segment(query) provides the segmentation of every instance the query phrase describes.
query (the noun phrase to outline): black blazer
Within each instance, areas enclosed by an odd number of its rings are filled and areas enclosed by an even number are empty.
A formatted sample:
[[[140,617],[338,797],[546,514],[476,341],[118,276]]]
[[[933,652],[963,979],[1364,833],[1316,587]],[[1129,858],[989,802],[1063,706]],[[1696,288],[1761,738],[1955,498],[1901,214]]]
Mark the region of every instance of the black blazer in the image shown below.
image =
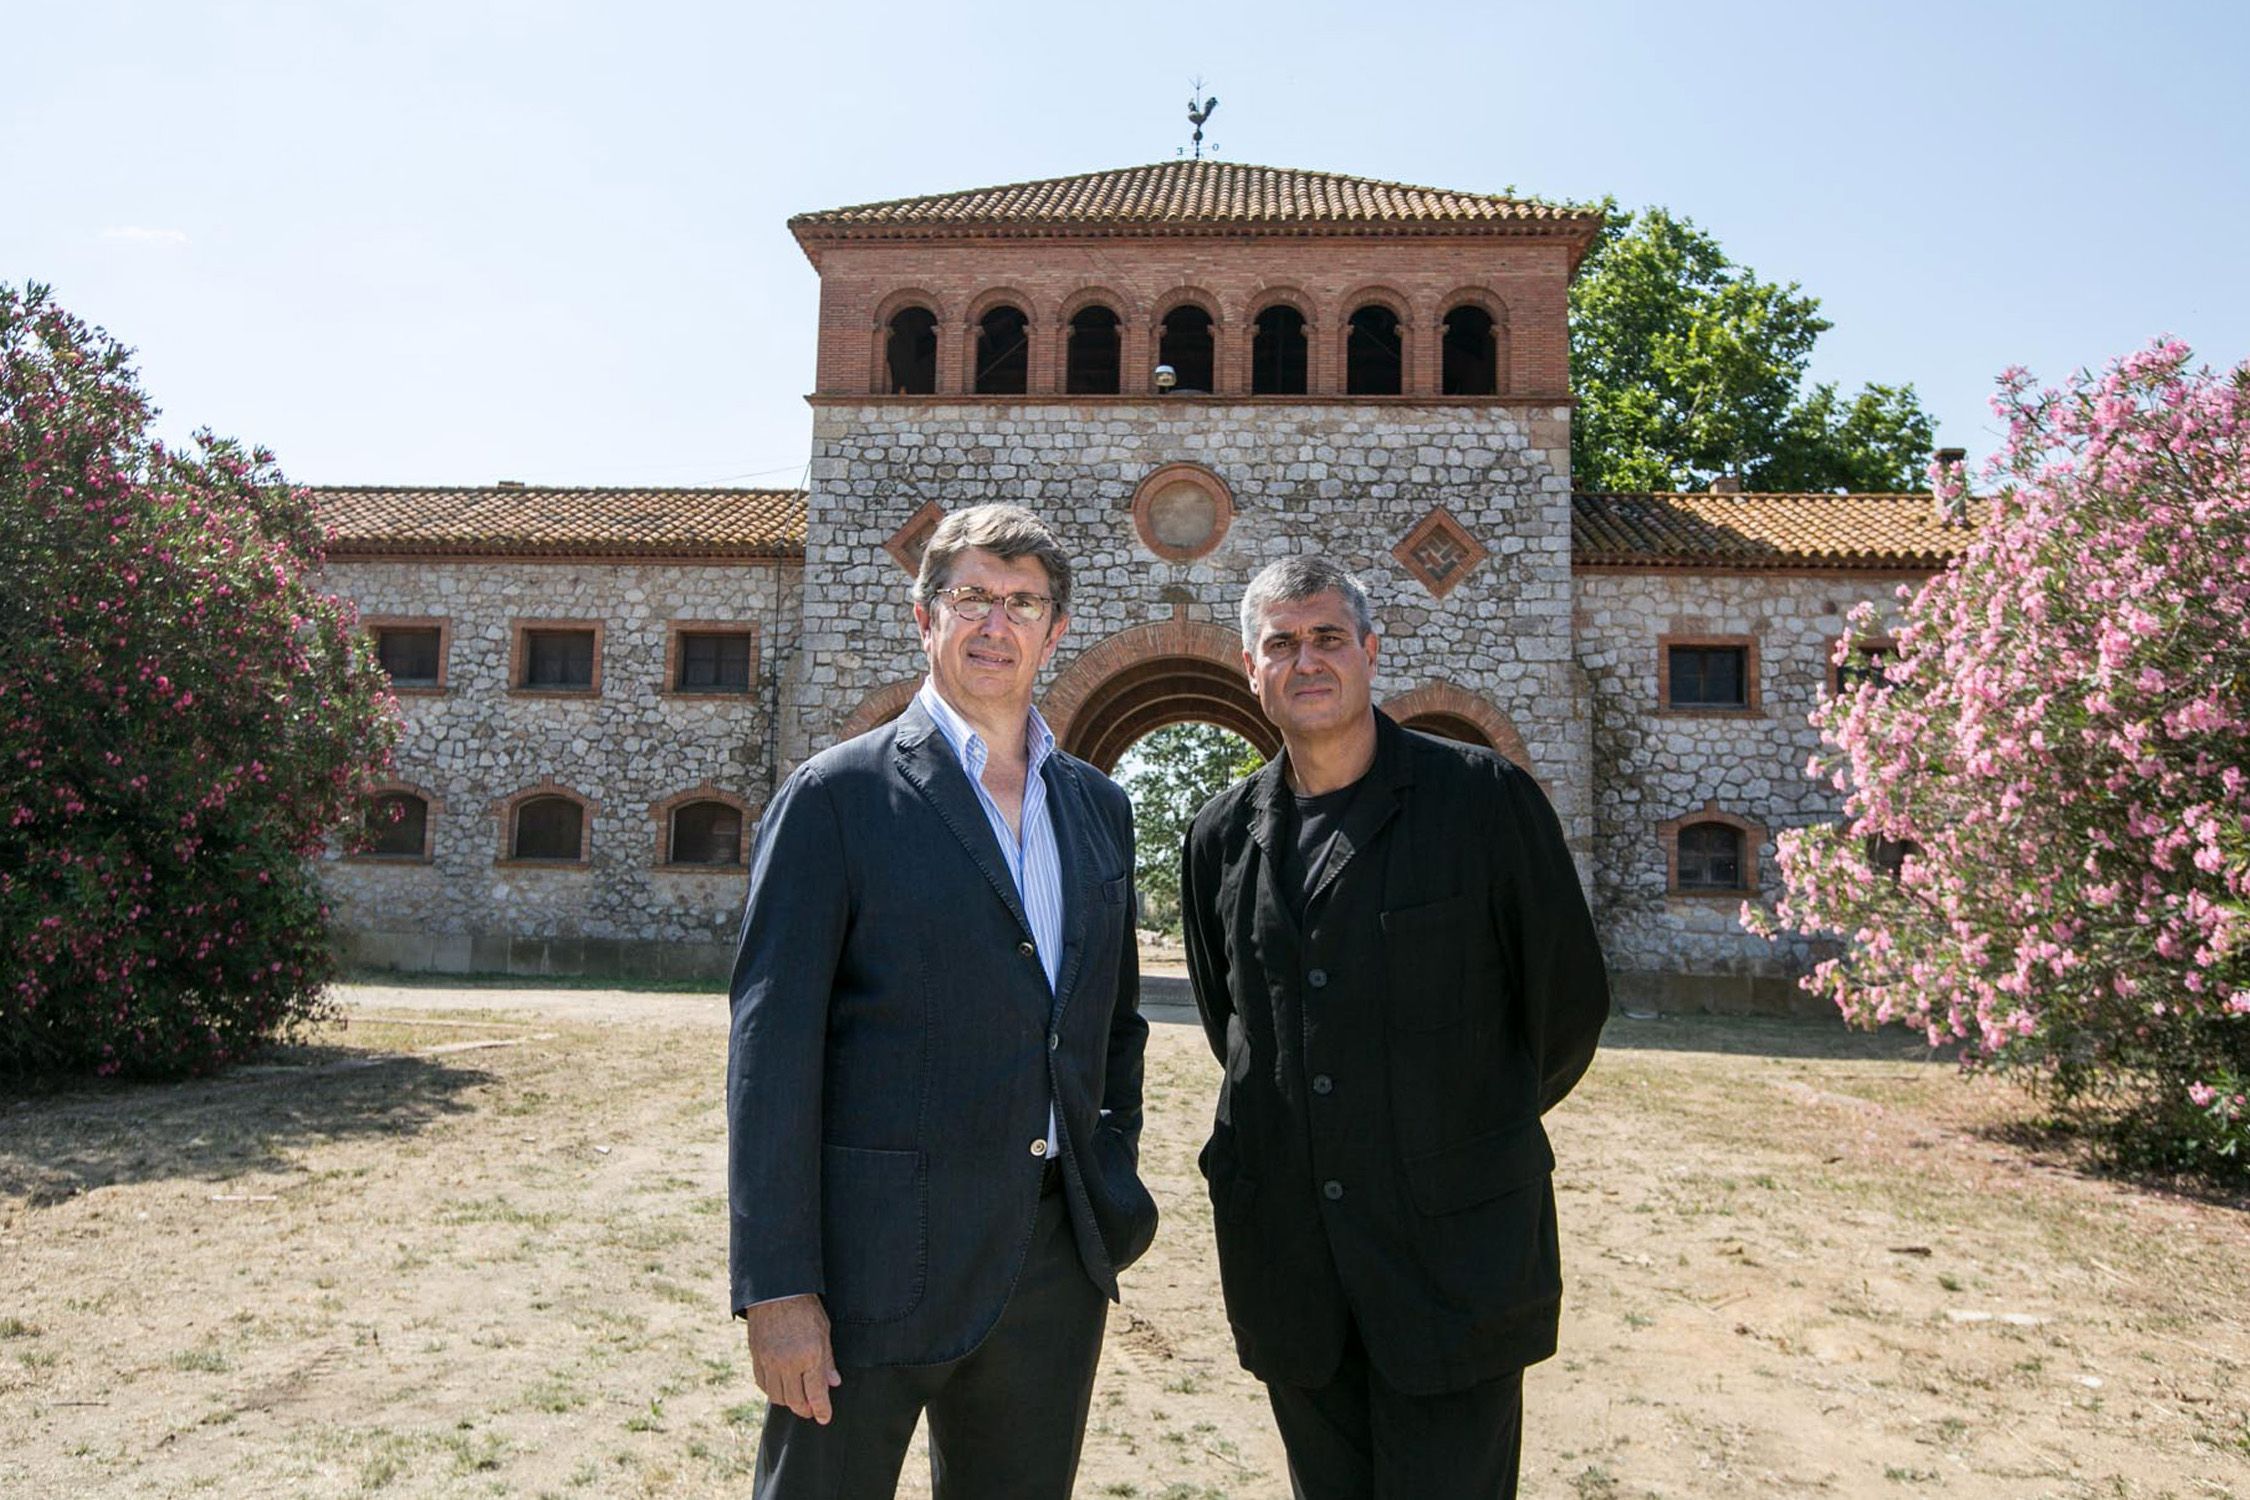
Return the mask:
[[[1378,713],[1377,757],[1334,842],[1302,930],[1276,884],[1288,789],[1281,760],[1211,801],[1194,821],[1184,849],[1183,900],[1189,966],[1208,1039],[1225,1068],[1214,1131],[1201,1160],[1211,1190],[1225,1300],[1243,1364],[1264,1379],[1320,1385],[1334,1372],[1353,1314],[1373,1364],[1394,1387],[1419,1395],[1459,1389],[1547,1357],[1555,1348],[1561,1285],[1548,1143],[1539,1120],[1589,1066],[1609,1005],[1605,966],[1559,823],[1533,779],[1496,754],[1404,730]]]
[[[1065,889],[1063,951],[1051,994],[1010,876],[964,769],[925,711],[913,704],[893,723],[815,756],[789,777],[767,810],[755,844],[745,918],[734,968],[728,1078],[731,1307],[806,1292],[823,1296],[839,1364],[858,1367],[939,1362],[968,1353],[997,1319],[1018,1277],[1034,1227],[1050,1101],[1055,1102],[1066,1197],[1081,1261],[1093,1282],[1114,1298],[1117,1272],[1147,1249],[1156,1211],[1136,1172],[1146,1023],[1137,1012],[1131,811],[1123,792],[1089,765],[1057,752],[1043,766]]]

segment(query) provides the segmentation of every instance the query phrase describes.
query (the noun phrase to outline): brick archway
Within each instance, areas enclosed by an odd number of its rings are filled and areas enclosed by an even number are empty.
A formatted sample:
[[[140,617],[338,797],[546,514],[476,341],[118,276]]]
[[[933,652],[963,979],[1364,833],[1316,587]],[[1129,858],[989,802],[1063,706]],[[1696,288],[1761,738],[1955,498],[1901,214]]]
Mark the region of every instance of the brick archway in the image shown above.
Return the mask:
[[[1260,711],[1243,674],[1239,638],[1224,627],[1176,618],[1122,630],[1085,651],[1063,672],[1044,697],[1040,708],[1064,749],[1108,773],[1132,743],[1154,730],[1183,722],[1208,723],[1240,735],[1270,759],[1280,750],[1280,737]]]
[[[1386,714],[1406,727],[1495,750],[1525,771],[1537,776],[1524,741],[1506,714],[1482,697],[1453,683],[1437,680],[1393,696],[1381,705]]]

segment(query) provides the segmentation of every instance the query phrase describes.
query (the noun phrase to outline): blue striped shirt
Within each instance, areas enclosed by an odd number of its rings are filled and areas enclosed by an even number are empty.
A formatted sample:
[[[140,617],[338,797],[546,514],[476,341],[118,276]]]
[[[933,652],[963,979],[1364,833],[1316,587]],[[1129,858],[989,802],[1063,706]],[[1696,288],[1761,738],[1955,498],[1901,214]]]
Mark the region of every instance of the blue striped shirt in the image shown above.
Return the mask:
[[[1051,994],[1058,982],[1063,930],[1063,889],[1059,853],[1041,770],[1057,742],[1035,706],[1028,710],[1026,779],[1019,817],[1020,835],[1011,829],[1001,809],[981,780],[990,752],[982,738],[944,699],[927,677],[917,697],[960,762],[982,808],[1023,907]],[[1050,1104],[1047,1146],[1050,1158],[1058,1146],[1053,1109]]]

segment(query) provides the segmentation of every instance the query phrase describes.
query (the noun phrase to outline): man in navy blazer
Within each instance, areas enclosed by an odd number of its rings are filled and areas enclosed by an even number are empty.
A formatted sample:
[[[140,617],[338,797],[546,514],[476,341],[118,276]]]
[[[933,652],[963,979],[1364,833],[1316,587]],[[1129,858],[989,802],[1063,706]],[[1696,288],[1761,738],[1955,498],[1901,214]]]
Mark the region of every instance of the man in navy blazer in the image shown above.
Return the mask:
[[[1149,1246],[1157,1213],[1136,1172],[1146,1023],[1137,1012],[1132,819],[1125,794],[1097,770],[1061,752],[1032,704],[1033,686],[1067,627],[1070,564],[1046,526],[1020,508],[985,504],[947,516],[930,539],[914,588],[914,615],[930,670],[920,693],[895,722],[814,756],[784,782],[760,825],[734,972],[728,1078],[731,1306],[746,1322],[754,1375],[770,1402],[754,1483],[759,1499],[891,1497],[917,1420],[927,1412],[936,1500],[1063,1500],[1075,1475],[1106,1314],[1120,1272]]]

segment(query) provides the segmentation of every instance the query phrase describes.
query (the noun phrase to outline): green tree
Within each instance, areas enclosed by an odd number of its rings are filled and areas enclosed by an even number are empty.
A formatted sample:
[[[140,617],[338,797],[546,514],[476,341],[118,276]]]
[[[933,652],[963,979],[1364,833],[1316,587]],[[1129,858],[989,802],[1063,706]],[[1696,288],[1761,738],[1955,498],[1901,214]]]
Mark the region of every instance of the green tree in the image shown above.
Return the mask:
[[[306,493],[285,483],[270,456],[200,432],[191,450],[172,450],[149,434],[154,415],[120,344],[53,305],[44,287],[0,287],[0,955],[0,1070],[174,1073],[213,1069],[316,1010],[331,967],[324,903],[309,863],[331,831],[354,816],[397,735],[396,708],[349,607],[318,589],[321,536]]]
[[[1265,764],[1261,754],[1239,735],[1207,724],[1187,723],[1159,729],[1136,743],[1119,763],[1118,780],[1132,798],[1135,823],[1137,885],[1145,906],[1144,921],[1167,933],[1179,931],[1179,869],[1182,846],[1193,817],[1212,796]]]
[[[1712,235],[1658,207],[1621,216],[1605,201],[1611,216],[1571,289],[1571,358],[1576,395],[1572,457],[1574,484],[1582,490],[1687,490],[1730,475],[1752,490],[1896,491],[1920,488],[1934,430],[1911,386],[1868,385],[1848,398],[1827,382],[1806,387],[1805,374],[1817,338],[1832,326],[1796,283],[1775,284],[1732,262]]]

